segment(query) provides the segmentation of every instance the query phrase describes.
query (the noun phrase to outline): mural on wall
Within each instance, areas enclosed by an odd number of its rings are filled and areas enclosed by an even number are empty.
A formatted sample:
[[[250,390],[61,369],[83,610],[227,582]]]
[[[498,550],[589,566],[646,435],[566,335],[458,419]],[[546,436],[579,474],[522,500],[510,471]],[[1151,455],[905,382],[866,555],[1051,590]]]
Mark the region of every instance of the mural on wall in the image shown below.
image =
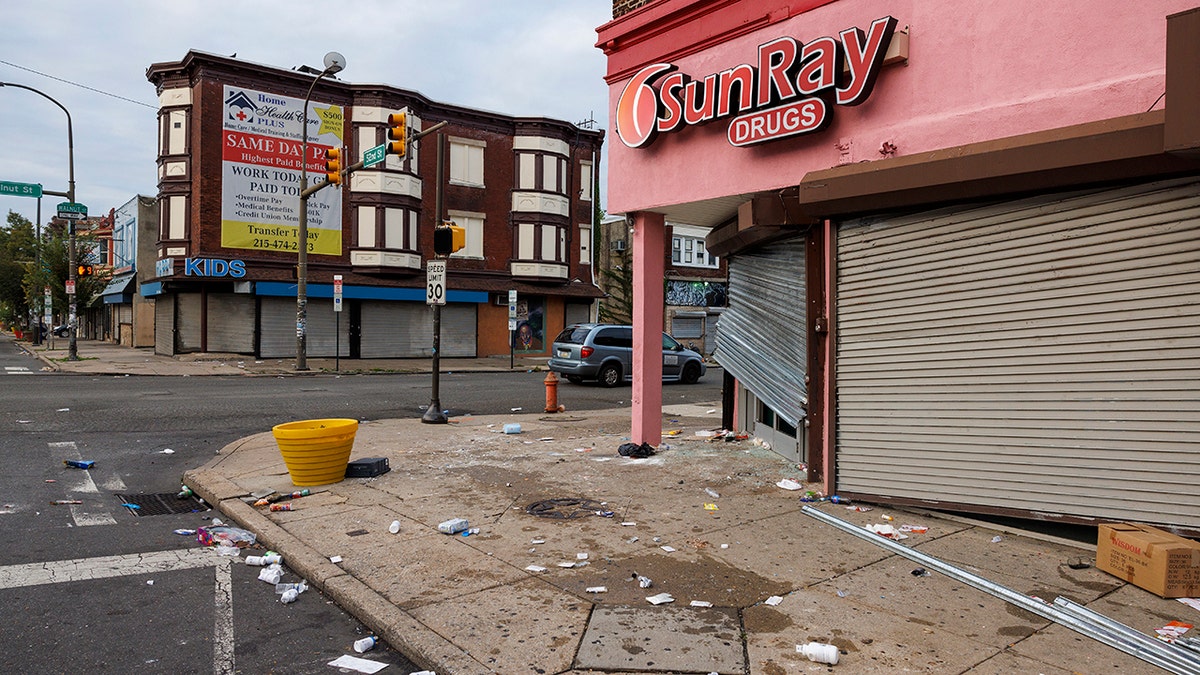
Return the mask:
[[[515,352],[541,353],[545,350],[544,331],[544,298],[522,298],[517,301],[516,310],[516,329],[512,332],[513,348]]]
[[[665,303],[670,306],[719,307],[727,306],[727,282],[687,281],[668,281],[665,290]]]

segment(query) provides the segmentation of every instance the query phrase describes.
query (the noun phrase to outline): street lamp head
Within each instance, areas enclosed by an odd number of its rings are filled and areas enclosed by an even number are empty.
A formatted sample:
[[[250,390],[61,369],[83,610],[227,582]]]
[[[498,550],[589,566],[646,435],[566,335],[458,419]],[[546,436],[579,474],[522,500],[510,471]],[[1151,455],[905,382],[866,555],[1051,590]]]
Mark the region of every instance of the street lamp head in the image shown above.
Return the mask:
[[[325,72],[328,74],[335,74],[343,70],[346,65],[346,60],[340,53],[331,51],[325,55],[324,60]]]

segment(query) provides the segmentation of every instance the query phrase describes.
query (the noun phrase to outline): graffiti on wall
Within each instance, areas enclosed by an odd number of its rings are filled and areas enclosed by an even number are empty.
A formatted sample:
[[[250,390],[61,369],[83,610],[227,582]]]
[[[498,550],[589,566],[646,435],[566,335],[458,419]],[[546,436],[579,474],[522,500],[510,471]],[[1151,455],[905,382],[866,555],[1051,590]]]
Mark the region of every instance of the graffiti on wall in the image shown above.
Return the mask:
[[[727,306],[727,282],[687,281],[668,281],[665,290],[665,303],[670,306],[719,307]]]

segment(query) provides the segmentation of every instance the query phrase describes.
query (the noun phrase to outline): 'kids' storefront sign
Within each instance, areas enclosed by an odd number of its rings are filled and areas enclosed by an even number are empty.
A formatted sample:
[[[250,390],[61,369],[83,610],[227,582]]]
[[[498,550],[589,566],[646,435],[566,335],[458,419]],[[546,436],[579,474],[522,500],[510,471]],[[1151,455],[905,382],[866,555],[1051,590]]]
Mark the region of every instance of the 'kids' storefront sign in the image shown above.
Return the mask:
[[[898,22],[888,15],[873,22],[866,33],[856,27],[840,31],[839,38],[821,37],[804,44],[787,35],[759,46],[756,65],[744,63],[695,80],[670,63],[648,65],[635,74],[622,93],[616,107],[616,133],[626,145],[634,149],[648,146],[658,133],[666,133],[732,116],[726,137],[733,146],[746,146],[823,129],[831,120],[833,105],[854,106],[868,99]]]

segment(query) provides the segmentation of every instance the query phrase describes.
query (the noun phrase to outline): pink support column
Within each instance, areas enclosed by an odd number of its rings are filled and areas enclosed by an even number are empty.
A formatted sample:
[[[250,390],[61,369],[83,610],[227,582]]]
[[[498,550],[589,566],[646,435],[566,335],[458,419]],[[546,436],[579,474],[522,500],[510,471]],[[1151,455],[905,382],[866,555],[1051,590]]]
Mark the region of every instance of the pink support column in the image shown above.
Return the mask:
[[[663,214],[648,212],[631,213],[633,232],[633,351],[632,420],[631,439],[635,444],[647,443],[656,447],[662,438],[662,335],[664,312],[663,282],[665,269],[664,258],[665,223]]]

